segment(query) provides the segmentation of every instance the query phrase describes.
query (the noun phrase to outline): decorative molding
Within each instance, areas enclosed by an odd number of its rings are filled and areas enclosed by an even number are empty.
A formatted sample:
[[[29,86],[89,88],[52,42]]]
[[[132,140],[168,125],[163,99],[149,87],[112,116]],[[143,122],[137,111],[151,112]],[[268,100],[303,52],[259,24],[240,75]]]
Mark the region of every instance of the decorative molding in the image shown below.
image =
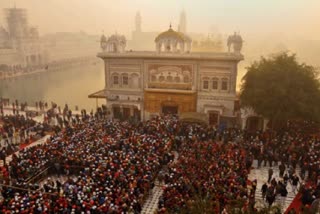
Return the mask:
[[[235,97],[221,96],[212,96],[198,95],[198,99],[201,100],[220,100],[224,101],[222,100],[229,101],[233,101],[237,99]]]

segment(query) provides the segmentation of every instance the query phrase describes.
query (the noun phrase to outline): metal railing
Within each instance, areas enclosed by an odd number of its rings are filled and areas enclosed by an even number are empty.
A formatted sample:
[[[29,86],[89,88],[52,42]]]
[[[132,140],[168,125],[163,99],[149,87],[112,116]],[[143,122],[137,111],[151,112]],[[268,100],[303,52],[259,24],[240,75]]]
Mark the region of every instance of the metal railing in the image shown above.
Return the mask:
[[[31,183],[35,183],[43,180],[47,177],[48,177],[49,173],[49,169],[51,169],[51,166],[50,166],[48,167],[47,167],[35,175],[32,176],[27,179],[26,180],[25,182],[29,184]]]

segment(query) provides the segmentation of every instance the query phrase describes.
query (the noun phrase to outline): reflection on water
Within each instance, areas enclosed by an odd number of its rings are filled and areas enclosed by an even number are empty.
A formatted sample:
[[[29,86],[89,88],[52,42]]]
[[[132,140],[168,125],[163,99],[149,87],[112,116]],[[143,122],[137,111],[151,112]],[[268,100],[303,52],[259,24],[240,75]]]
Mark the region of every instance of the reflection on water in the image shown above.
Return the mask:
[[[88,95],[102,89],[104,86],[104,72],[102,63],[97,63],[99,64],[85,66],[58,71],[55,71],[24,76],[14,78],[5,80],[0,80],[0,97],[10,98],[10,101],[17,99],[22,102],[26,101],[30,105],[35,105],[35,102],[41,100],[46,102],[50,105],[52,100],[62,107],[67,103],[72,110],[75,109],[76,104],[80,109],[84,108],[88,110],[95,109],[96,105],[96,99],[88,99]],[[99,100],[99,105],[104,104],[105,100]]]

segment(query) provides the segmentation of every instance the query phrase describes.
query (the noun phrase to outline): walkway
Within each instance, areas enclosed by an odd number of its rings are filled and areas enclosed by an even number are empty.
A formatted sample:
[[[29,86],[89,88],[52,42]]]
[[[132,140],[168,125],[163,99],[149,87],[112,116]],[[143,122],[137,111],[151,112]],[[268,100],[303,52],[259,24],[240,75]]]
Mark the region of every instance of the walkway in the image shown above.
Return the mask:
[[[19,114],[25,115],[25,112],[28,111],[38,112],[39,114],[40,115],[33,118],[34,119],[38,122],[41,122],[43,121],[43,114],[49,110],[50,108],[51,107],[45,108],[42,110],[33,106],[27,106],[25,110],[26,111],[21,111],[19,106]],[[7,115],[12,115],[13,113],[13,107],[11,103],[10,105],[8,105],[4,106],[4,114]],[[77,110],[72,110],[71,108],[72,114],[72,115],[76,115],[77,114],[81,115],[81,111]],[[61,112],[59,115],[63,115]],[[39,118],[40,118],[39,121],[36,119]],[[63,109],[64,108],[60,109],[63,110]]]
[[[257,168],[257,161],[255,160],[253,164],[254,169],[250,170],[249,178],[252,182],[252,180],[257,179],[257,187],[255,195],[256,201],[256,207],[263,207],[268,206],[266,202],[262,200],[262,195],[261,188],[263,184],[267,181],[268,177],[268,171],[270,167],[266,167],[262,166],[259,168]],[[276,205],[277,204],[281,206],[283,212],[287,209],[292,202],[296,195],[296,193],[292,192],[292,185],[288,181],[287,188],[288,194],[284,201],[284,203],[281,202],[281,197],[277,195],[274,205]],[[272,167],[273,171],[273,178],[274,178],[278,181],[280,177],[279,176],[279,168],[278,166],[274,166]],[[301,170],[299,166],[298,165],[296,172],[299,176]]]
[[[156,179],[155,186],[150,192],[150,194],[147,199],[143,206],[141,214],[155,214],[158,208],[158,204],[159,200],[162,195],[164,191],[165,184],[163,181],[161,182],[158,181],[158,179]],[[175,155],[173,163],[177,163],[176,162],[179,156],[177,152],[174,152],[174,156]],[[164,174],[167,170],[165,166],[161,171],[163,172],[159,172]]]

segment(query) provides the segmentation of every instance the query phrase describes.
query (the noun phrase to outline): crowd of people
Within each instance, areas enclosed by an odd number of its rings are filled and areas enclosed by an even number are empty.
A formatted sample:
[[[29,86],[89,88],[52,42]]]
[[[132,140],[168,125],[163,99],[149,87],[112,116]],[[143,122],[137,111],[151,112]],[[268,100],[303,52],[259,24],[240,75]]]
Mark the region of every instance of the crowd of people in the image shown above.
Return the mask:
[[[11,106],[12,108],[13,114],[19,114],[19,111],[24,111],[26,110],[28,105],[27,102],[21,102],[20,104],[18,100],[14,100],[16,101],[12,102]],[[10,105],[10,100],[8,99],[0,98],[0,114],[1,116],[5,116],[4,109],[5,107],[9,107]]]
[[[79,116],[69,116],[69,108],[65,106],[62,116],[65,123],[58,125],[60,129],[43,144],[22,150],[19,155],[13,155],[10,163],[5,164],[3,171],[5,184],[18,188],[3,187],[2,192],[4,199],[0,204],[1,213],[79,213],[83,212],[100,213],[140,213],[146,196],[153,187],[160,171],[166,166],[166,172],[160,175],[165,183],[163,196],[159,203],[159,213],[173,213],[191,209],[203,201],[196,198],[204,198],[206,202],[206,209],[227,213],[230,207],[238,207],[243,210],[255,210],[255,196],[257,181],[248,179],[253,160],[258,160],[258,167],[279,165],[279,180],[275,179],[271,170],[267,181],[263,187],[263,197],[271,206],[277,194],[284,198],[287,193],[286,185],[290,181],[298,193],[298,183],[308,179],[308,185],[301,185],[303,204],[309,205],[320,196],[320,161],[320,141],[317,136],[311,135],[295,129],[286,130],[281,133],[261,132],[250,133],[236,129],[219,130],[206,125],[186,124],[171,116],[159,117],[144,122],[134,123],[107,120],[103,111],[88,114],[83,110]],[[47,182],[43,187],[30,185],[29,180],[45,169],[58,175],[63,174],[68,177],[66,182]],[[301,173],[298,177],[296,170],[298,164],[301,168]],[[174,161],[173,151],[177,152],[178,158]],[[61,118],[58,114],[51,117]],[[17,120],[15,126],[20,127]]]
[[[45,132],[52,130],[48,123],[45,122],[41,123],[37,123],[33,118],[34,115],[29,115],[26,110],[28,106],[26,102],[20,102],[17,100],[13,101],[10,105],[10,100],[6,99],[0,98],[0,157],[4,164],[7,156],[10,155],[18,150],[20,145],[27,145],[37,139],[44,136]],[[10,107],[10,109],[6,109],[6,111],[3,109]],[[7,112],[11,110],[13,112]]]
[[[240,145],[231,143],[224,144],[222,143],[215,143],[212,138],[208,138],[209,135],[200,127],[189,126],[185,130],[185,135],[178,139],[180,145],[178,150],[179,156],[178,160],[174,163],[169,165],[169,169],[164,178],[166,185],[163,196],[159,203],[159,213],[180,213],[183,211],[192,210],[192,207],[203,208],[203,212],[214,211],[219,214],[224,208],[233,203],[240,200],[250,201],[254,196],[255,191],[248,192],[247,183],[252,160],[248,157],[246,152]],[[203,203],[202,199],[208,200],[207,204],[197,206],[197,203]],[[198,202],[195,198],[199,198]]]
[[[38,137],[44,136],[44,132],[46,129],[45,125],[36,123],[35,121],[30,118],[19,114],[14,115],[10,115],[0,116],[0,146],[1,148],[0,153],[1,159],[5,164],[5,158],[9,155],[18,150],[19,144],[28,144],[34,140]]]
[[[96,117],[89,117],[86,121],[67,127],[56,135],[51,137],[46,144],[40,145],[21,151],[18,156],[13,156],[12,160],[7,167],[12,185],[27,189],[29,188],[26,181],[38,171],[50,166],[58,173],[73,174],[74,170],[78,172],[76,179],[68,179],[63,185],[48,185],[42,193],[22,190],[14,190],[10,188],[3,188],[2,193],[5,197],[0,207],[3,213],[12,211],[42,213],[54,212],[65,213],[89,212],[104,213],[140,213],[145,196],[152,187],[155,178],[162,165],[170,161],[169,157],[173,134],[172,126],[176,123],[176,120],[155,119],[147,122],[134,125],[124,122],[107,121]]]

